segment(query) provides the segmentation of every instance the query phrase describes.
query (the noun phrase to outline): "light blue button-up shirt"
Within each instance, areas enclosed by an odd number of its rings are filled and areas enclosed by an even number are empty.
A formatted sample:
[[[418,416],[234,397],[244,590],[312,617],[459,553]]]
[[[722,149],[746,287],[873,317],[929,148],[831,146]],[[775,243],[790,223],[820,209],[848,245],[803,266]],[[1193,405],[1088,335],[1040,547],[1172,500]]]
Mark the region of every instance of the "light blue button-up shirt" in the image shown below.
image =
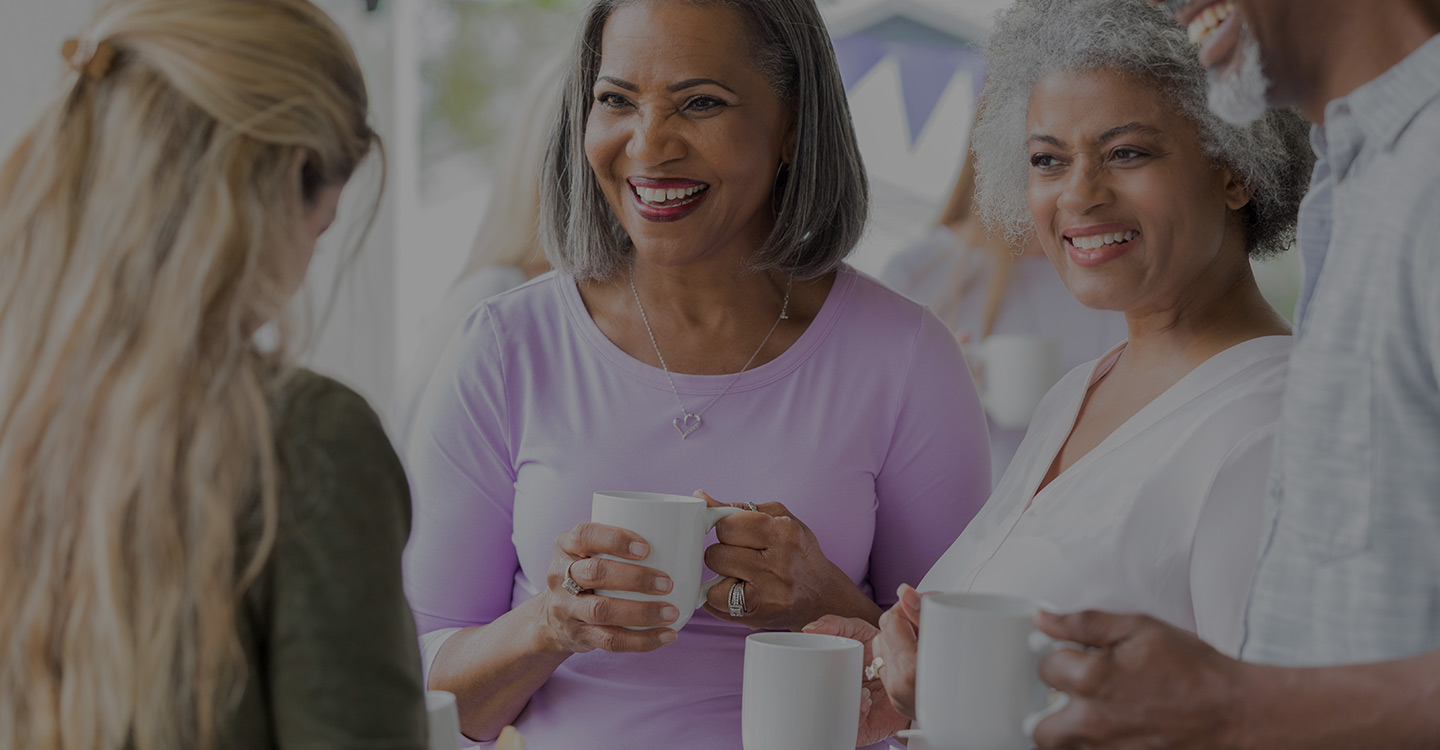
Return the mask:
[[[1297,332],[1267,500],[1265,541],[1250,600],[1243,658],[1260,663],[1323,665],[1398,658],[1440,648],[1440,342],[1440,39],[1438,35],[1389,71],[1327,107],[1325,126],[1314,130],[1312,140],[1319,157],[1310,192],[1300,210],[1299,244],[1306,271],[1297,316]]]

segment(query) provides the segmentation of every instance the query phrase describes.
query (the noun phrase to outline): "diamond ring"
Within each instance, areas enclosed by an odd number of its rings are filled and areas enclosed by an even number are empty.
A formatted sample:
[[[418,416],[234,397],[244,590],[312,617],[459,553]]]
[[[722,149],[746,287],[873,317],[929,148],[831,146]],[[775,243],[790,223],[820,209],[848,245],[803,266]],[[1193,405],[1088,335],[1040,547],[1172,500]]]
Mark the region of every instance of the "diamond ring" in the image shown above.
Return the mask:
[[[751,502],[741,503],[741,507],[749,511],[753,511],[758,512],[758,508],[755,503]]]
[[[571,574],[571,569],[575,563],[580,560],[576,559],[571,561],[567,566],[565,576],[562,582],[561,587],[570,594],[578,596],[582,593],[583,589],[573,578]]]
[[[735,618],[743,617],[746,613],[746,606],[744,588],[744,581],[737,580],[730,588],[728,600],[728,612],[730,617]]]
[[[877,655],[865,669],[864,676],[867,681],[876,679],[879,675],[880,671],[885,664],[884,659]]]

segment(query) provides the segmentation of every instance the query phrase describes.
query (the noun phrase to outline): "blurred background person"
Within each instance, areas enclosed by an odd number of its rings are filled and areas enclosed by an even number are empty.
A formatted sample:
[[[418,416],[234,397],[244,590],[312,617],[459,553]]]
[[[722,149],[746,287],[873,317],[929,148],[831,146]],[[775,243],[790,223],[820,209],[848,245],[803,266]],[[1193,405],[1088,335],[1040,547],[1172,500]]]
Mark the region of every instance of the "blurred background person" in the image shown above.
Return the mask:
[[[447,343],[466,316],[484,300],[518,286],[550,269],[539,239],[540,182],[548,133],[559,110],[562,75],[567,58],[561,53],[535,74],[510,121],[500,169],[468,258],[453,284],[433,311],[423,319],[421,337],[414,358],[405,365],[392,418],[397,446],[403,447],[408,440],[421,396]]]
[[[123,0],[105,5],[62,52],[75,72],[0,169],[0,557],[0,747],[31,750],[313,747],[424,748],[426,715],[413,627],[401,586],[400,557],[410,524],[407,482],[378,418],[354,391],[291,364],[286,306],[306,273],[317,240],[335,218],[341,190],[378,140],[368,125],[368,93],[353,51],[330,19],[306,0]],[[255,332],[277,322],[278,347],[257,347]]]
[[[1036,336],[1054,341],[1058,352],[1058,376],[1101,355],[1128,335],[1123,313],[1086,307],[1067,290],[1051,263],[1032,241],[1016,247],[1007,243],[1002,232],[990,232],[974,213],[975,177],[975,154],[967,149],[961,172],[932,233],[899,252],[886,267],[880,280],[913,300],[929,307],[952,331],[965,349],[973,371],[984,392],[983,343],[992,334]],[[1019,446],[1027,428],[1002,426],[988,415],[992,481],[998,482]]]

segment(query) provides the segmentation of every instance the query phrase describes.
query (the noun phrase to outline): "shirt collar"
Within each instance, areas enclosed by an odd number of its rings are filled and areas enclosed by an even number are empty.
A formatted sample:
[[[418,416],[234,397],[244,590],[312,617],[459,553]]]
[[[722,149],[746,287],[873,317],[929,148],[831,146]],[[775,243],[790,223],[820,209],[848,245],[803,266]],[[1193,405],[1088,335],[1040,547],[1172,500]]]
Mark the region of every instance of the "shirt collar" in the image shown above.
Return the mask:
[[[1353,118],[1365,142],[1376,148],[1388,149],[1419,112],[1440,94],[1440,35],[1437,35],[1383,74],[1361,86],[1347,96],[1328,103],[1326,110],[1327,124],[1332,112],[1348,114]]]

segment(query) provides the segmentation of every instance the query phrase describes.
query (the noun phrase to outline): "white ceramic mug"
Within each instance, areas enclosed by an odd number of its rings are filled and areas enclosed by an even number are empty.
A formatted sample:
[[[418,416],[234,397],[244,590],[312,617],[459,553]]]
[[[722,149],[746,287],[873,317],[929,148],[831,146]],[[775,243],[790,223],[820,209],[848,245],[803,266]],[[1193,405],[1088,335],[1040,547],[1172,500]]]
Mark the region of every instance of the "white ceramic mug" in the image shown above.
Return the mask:
[[[428,722],[428,750],[457,750],[460,746],[460,734],[456,701],[454,694],[446,691],[430,690],[425,693]]]
[[[1065,697],[1057,693],[1052,702],[1050,689],[1038,677],[1039,660],[1048,652],[1071,645],[1055,641],[1034,628],[1032,620],[1044,605],[1026,597],[996,594],[950,593],[926,595],[921,606],[916,685],[917,730],[900,734],[923,738],[925,746],[939,750],[1027,750],[1034,746],[1030,733],[1039,720],[1063,708]]]
[[[688,496],[635,492],[595,492],[592,502],[592,522],[628,529],[640,535],[650,545],[650,554],[643,560],[622,560],[662,571],[670,577],[674,586],[668,594],[660,595],[625,591],[597,590],[597,594],[618,598],[641,601],[667,601],[679,610],[679,618],[670,627],[678,631],[687,623],[694,611],[705,604],[709,589],[722,579],[718,576],[702,582],[701,577],[706,535],[721,518],[745,510],[733,507],[707,508],[704,500]],[[621,560],[609,555],[596,555],[602,558]]]
[[[744,750],[853,750],[857,742],[861,694],[863,645],[858,641],[837,636],[807,633],[774,632],[752,634],[746,638],[742,701],[742,737]]]
[[[1040,400],[1060,378],[1058,344],[1055,339],[1041,336],[1010,334],[994,334],[967,349],[967,353],[976,357],[983,370],[982,400],[987,413],[997,426],[1012,429],[1027,427]]]

